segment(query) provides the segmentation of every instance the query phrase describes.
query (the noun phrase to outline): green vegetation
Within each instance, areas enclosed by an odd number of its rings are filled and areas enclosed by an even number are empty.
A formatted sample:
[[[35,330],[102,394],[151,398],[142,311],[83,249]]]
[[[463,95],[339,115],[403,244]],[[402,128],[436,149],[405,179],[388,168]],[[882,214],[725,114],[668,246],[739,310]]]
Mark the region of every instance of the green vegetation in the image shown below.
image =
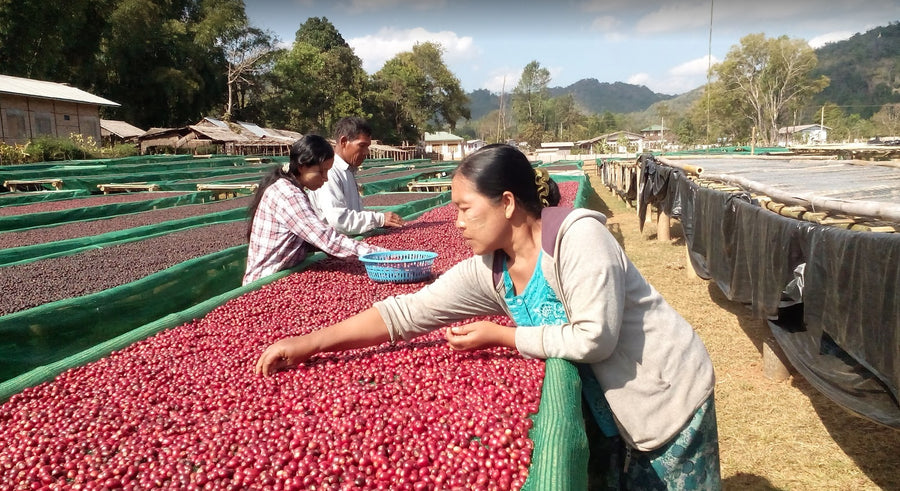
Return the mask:
[[[831,130],[831,140],[855,140],[900,133],[900,71],[895,58],[900,49],[900,23],[894,22],[812,52],[802,40],[756,34],[744,38],[715,69],[716,83],[678,96],[652,93],[647,87],[585,79],[564,88],[552,87],[549,73],[537,59],[525,67],[518,82],[511,81],[502,97],[482,89],[465,95],[456,76],[445,66],[442,46],[428,41],[395,56],[371,77],[362,68],[362,62],[328,18],[309,18],[302,22],[288,48],[272,34],[249,24],[242,0],[70,0],[66,2],[21,1],[0,3],[0,61],[4,74],[67,83],[118,102],[122,106],[102,109],[103,118],[124,120],[141,127],[176,127],[194,123],[205,116],[253,122],[266,126],[327,134],[336,119],[350,113],[367,117],[384,143],[399,144],[418,141],[424,133],[444,130],[490,142],[514,139],[535,145],[547,141],[577,141],[620,130],[635,132],[661,122],[667,129],[667,138],[685,145],[720,140],[735,144],[749,143],[754,131],[761,141],[772,141],[775,127],[823,121]],[[756,61],[766,96],[791,88],[780,97],[760,97],[739,82]],[[785,62],[803,67],[788,85],[773,85]],[[46,144],[49,153],[65,154],[76,150]],[[7,147],[1,156],[4,162],[23,152]],[[779,46],[796,58],[774,56]]]

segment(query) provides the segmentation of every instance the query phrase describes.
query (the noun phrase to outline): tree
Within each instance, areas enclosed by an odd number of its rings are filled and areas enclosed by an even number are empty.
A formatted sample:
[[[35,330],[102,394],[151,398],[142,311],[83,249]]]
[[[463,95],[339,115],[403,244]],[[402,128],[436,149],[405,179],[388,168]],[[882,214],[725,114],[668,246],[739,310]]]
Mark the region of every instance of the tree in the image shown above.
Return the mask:
[[[470,115],[467,98],[460,87],[458,79],[447,68],[442,59],[442,48],[438,44],[427,42],[415,45],[411,51],[400,53],[388,61],[373,77],[373,102],[378,111],[373,111],[380,134],[387,141],[400,142],[417,141],[427,132],[446,128],[452,131],[460,118],[468,119]]]
[[[223,116],[224,120],[229,121],[233,118],[234,100],[237,93],[245,91],[247,87],[254,85],[256,77],[277,51],[275,45],[275,39],[273,35],[254,27],[246,25],[226,30],[218,41],[222,48],[227,62],[227,99]]]
[[[292,90],[299,92],[309,92],[307,106],[299,111],[306,113],[306,128],[322,132],[328,132],[336,121],[342,117],[361,112],[363,96],[368,76],[362,68],[362,62],[332,23],[325,17],[311,17],[301,24],[295,35],[294,50],[317,54],[314,72],[301,67],[293,69],[305,72],[303,80],[312,85],[308,87],[296,87]],[[290,85],[300,82],[282,78],[279,82]],[[302,59],[305,55],[293,60]]]
[[[785,115],[793,108],[800,107],[813,95],[828,85],[828,77],[822,76],[814,79],[810,75],[817,65],[816,54],[803,39],[790,39],[786,36],[768,39],[761,33],[748,35],[741,39],[739,46],[732,47],[723,62],[714,66],[713,71],[722,90],[721,96],[724,100],[739,101],[739,104],[728,104],[742,110],[742,114],[749,119],[758,130],[764,144],[771,144],[777,141],[777,130]]]
[[[872,120],[874,127],[874,132],[879,136],[895,136],[900,135],[900,104],[885,104],[878,112],[873,115]]]
[[[80,88],[92,90],[96,81],[94,74],[101,69],[99,53],[104,32],[108,27],[108,11],[113,8],[116,0],[71,0],[64,2],[48,2],[41,0],[17,0],[13,1],[0,1],[0,64],[3,74],[52,81],[69,83]]]
[[[513,109],[517,120],[520,124],[529,123],[538,123],[543,113],[543,107],[548,97],[548,85],[550,81],[549,70],[541,67],[539,62],[533,60],[524,68],[518,84],[514,90],[512,97]]]
[[[319,76],[324,69],[325,63],[321,53],[313,46],[307,43],[295,43],[292,48],[280,54],[268,76],[271,93],[266,105],[267,118],[270,123],[280,127],[293,129],[305,133],[309,131],[320,131],[324,129],[319,127],[318,108],[324,98],[319,91],[320,87]]]

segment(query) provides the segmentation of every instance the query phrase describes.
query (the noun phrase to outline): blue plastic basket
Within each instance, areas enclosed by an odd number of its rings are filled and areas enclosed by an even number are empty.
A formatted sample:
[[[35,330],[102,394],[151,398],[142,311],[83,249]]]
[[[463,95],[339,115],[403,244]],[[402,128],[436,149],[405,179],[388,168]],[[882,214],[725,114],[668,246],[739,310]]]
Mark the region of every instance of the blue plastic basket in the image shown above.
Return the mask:
[[[431,276],[432,264],[438,253],[427,251],[388,251],[365,254],[358,259],[365,265],[368,276],[373,280],[377,282],[404,283],[423,281]]]

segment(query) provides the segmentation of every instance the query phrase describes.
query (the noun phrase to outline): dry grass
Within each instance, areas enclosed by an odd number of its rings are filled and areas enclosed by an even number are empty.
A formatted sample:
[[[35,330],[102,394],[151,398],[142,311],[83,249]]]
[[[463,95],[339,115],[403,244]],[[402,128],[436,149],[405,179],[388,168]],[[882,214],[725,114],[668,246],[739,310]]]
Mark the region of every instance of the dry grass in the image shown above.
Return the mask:
[[[695,328],[707,346],[715,366],[717,376],[716,399],[723,480],[727,489],[842,490],[900,489],[900,431],[881,426],[847,412],[814,389],[799,375],[794,373],[787,381],[779,382],[768,379],[762,373],[762,342],[771,336],[765,321],[753,318],[743,305],[729,301],[714,283],[687,275],[684,242],[674,225],[671,242],[656,241],[655,224],[647,224],[641,234],[636,211],[604,188],[598,178],[591,178],[596,194],[588,205],[607,214],[610,229],[622,244],[632,261],[650,282]]]

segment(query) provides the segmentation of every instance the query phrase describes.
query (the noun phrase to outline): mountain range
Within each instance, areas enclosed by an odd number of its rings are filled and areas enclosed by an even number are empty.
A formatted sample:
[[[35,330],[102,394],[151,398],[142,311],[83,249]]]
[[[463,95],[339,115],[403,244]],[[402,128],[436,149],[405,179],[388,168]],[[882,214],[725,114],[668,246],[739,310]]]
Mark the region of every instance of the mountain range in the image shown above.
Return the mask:
[[[900,40],[900,22],[892,22],[886,26],[877,27],[842,41],[827,44],[815,50],[819,63],[812,76],[827,75],[831,84],[813,99],[813,104],[833,103],[848,109],[847,113],[858,114],[863,118],[870,118],[883,104],[900,102]],[[656,93],[645,86],[620,82],[608,83],[592,78],[585,78],[565,87],[549,87],[549,96],[554,97],[571,93],[580,110],[587,114],[643,112],[655,104],[665,100],[674,112],[686,111],[690,104],[703,93],[703,85],[684,94],[672,95]],[[484,89],[469,93],[471,118],[474,122],[500,106],[500,96]]]

